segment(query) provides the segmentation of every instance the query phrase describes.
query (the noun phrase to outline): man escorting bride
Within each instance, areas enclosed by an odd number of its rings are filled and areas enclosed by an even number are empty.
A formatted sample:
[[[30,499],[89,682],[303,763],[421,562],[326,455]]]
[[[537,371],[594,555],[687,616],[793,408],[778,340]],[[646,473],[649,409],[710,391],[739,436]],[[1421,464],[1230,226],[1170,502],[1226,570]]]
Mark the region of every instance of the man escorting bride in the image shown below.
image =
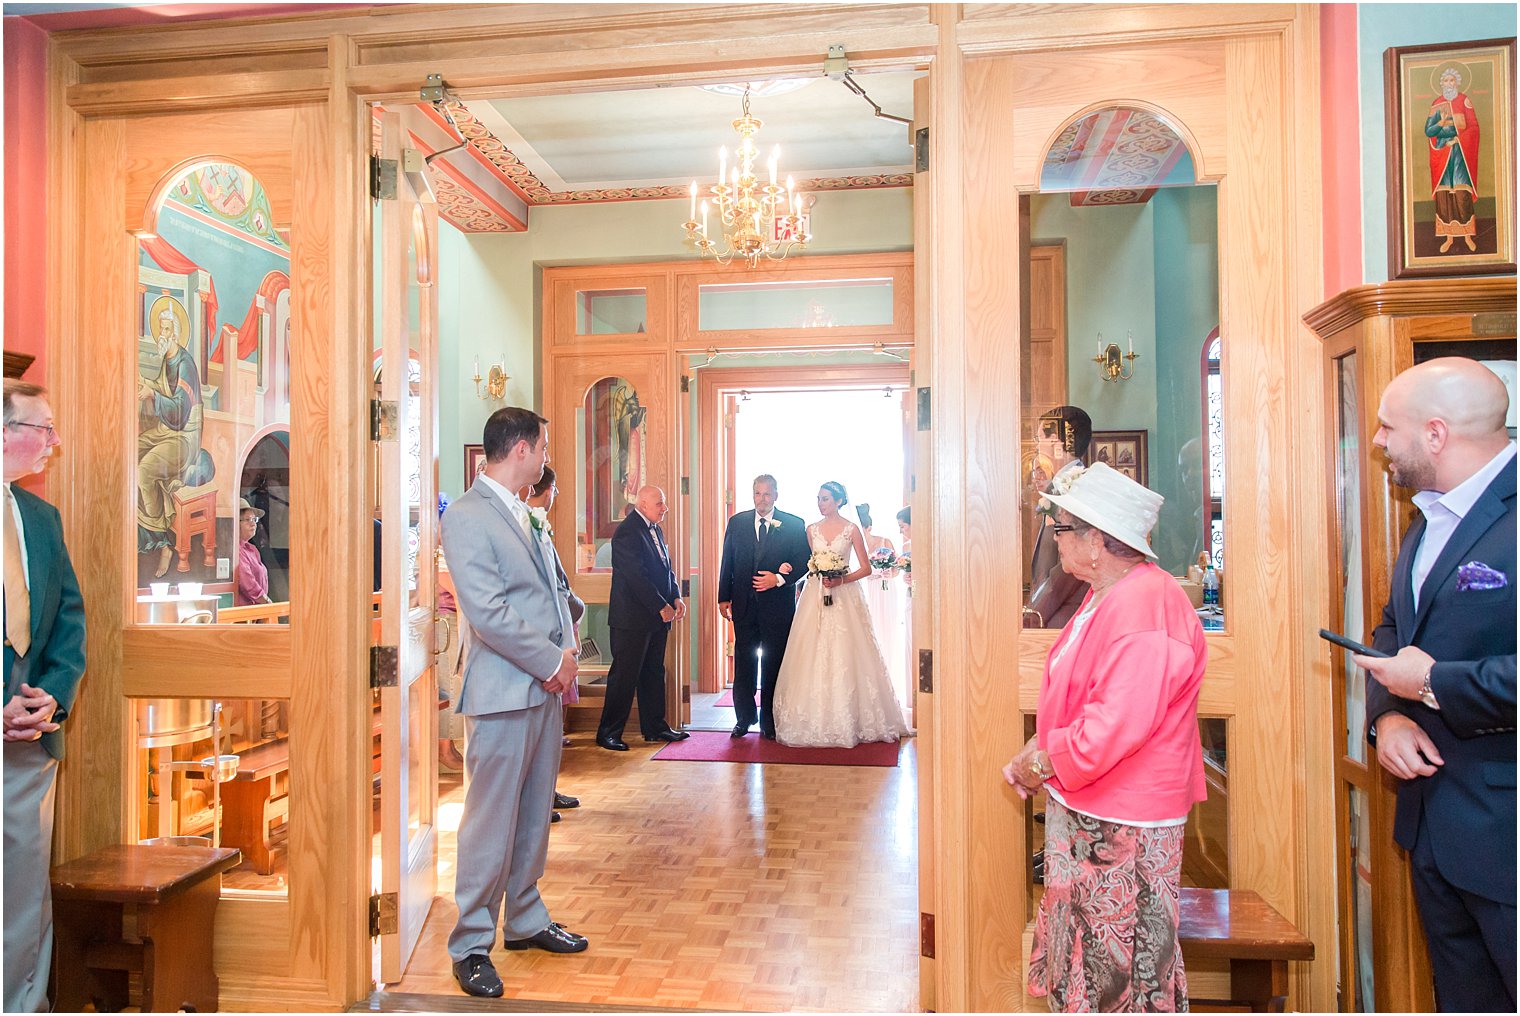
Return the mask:
[[[873,573],[863,531],[838,514],[849,500],[842,484],[829,480],[818,491],[817,504],[821,518],[807,528],[808,545],[814,557],[831,551],[848,570],[841,576],[809,575],[799,598],[776,684],[774,707],[776,740],[789,746],[850,747],[863,742],[895,741],[908,730],[893,690],[881,647],[872,625],[861,583]]]

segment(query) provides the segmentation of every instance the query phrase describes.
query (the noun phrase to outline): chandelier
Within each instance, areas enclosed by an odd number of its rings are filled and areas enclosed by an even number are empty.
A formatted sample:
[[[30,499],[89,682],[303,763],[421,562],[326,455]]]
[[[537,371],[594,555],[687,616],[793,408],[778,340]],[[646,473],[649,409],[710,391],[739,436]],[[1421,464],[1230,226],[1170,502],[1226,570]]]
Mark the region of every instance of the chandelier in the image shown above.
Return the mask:
[[[729,166],[727,146],[720,147],[718,182],[709,188],[709,197],[700,199],[697,181],[690,184],[690,213],[684,225],[687,240],[696,244],[703,256],[710,256],[725,266],[738,257],[755,268],[762,258],[781,261],[796,247],[803,247],[811,238],[805,227],[802,195],[795,191],[792,177],[787,175],[784,188],[776,184],[780,147],[774,147],[766,166],[768,182],[762,184],[756,168],[758,153],[754,138],[763,122],[749,114],[750,91],[746,85],[742,102],[742,116],[731,123],[742,139],[736,149],[734,165]],[[715,212],[720,239],[715,241],[708,234],[709,212]]]

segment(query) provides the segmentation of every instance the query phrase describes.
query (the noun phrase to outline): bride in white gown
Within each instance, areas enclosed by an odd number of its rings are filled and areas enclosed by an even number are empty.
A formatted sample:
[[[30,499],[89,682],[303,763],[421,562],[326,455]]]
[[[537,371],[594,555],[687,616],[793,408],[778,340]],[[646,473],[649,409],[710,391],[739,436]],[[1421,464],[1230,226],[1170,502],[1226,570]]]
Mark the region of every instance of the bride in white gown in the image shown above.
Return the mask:
[[[880,644],[873,629],[860,581],[872,575],[862,532],[838,514],[848,499],[844,487],[832,480],[819,489],[817,502],[822,518],[808,527],[809,548],[815,553],[830,548],[849,564],[853,553],[854,569],[838,580],[809,576],[802,591],[777,679],[774,708],[777,741],[790,746],[825,747],[851,747],[862,742],[895,741],[908,730],[893,691]],[[825,586],[832,597],[832,604],[824,604]]]

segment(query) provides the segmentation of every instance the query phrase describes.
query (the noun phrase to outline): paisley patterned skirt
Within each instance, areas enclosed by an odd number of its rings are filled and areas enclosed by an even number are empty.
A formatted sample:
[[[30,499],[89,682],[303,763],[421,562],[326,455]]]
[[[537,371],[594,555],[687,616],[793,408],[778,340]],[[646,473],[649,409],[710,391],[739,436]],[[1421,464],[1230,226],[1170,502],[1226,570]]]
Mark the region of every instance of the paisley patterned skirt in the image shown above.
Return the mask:
[[[1036,923],[1028,977],[1030,995],[1047,996],[1053,1012],[1182,1012],[1188,1009],[1185,974],[1177,933],[1180,876],[1184,827],[1146,828],[1104,821],[1071,811],[1052,798],[1046,810],[1045,888]]]

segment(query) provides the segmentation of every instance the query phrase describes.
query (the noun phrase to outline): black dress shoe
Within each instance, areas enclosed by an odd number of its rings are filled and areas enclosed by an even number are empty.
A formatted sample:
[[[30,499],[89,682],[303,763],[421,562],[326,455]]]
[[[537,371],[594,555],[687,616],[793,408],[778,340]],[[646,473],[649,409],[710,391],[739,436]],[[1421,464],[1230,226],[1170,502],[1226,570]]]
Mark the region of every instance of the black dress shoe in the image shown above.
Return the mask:
[[[562,817],[559,811],[551,811],[551,824],[557,823],[561,821]]]
[[[776,741],[776,733],[773,731],[762,731],[761,735],[765,740]]]
[[[519,940],[507,940],[502,943],[507,950],[518,951],[535,948],[554,953],[575,953],[585,951],[588,946],[588,940],[584,937],[570,932],[557,923],[551,923],[547,928],[530,938]]]
[[[558,809],[573,809],[579,807],[581,802],[578,798],[560,793],[556,790],[554,796],[554,807]]]
[[[731,732],[731,738],[741,738],[747,735],[749,729],[747,725],[739,724],[734,727]]]
[[[608,737],[598,736],[595,743],[600,747],[608,750],[617,751],[629,751],[629,746],[622,740],[615,737]]]
[[[460,986],[466,993],[473,996],[494,998],[503,996],[503,984],[488,956],[484,954],[471,954],[453,964],[453,975]]]
[[[642,739],[647,743],[664,742],[676,742],[688,739],[690,735],[684,731],[679,731],[667,728],[666,730],[658,732],[651,736],[646,736]]]

